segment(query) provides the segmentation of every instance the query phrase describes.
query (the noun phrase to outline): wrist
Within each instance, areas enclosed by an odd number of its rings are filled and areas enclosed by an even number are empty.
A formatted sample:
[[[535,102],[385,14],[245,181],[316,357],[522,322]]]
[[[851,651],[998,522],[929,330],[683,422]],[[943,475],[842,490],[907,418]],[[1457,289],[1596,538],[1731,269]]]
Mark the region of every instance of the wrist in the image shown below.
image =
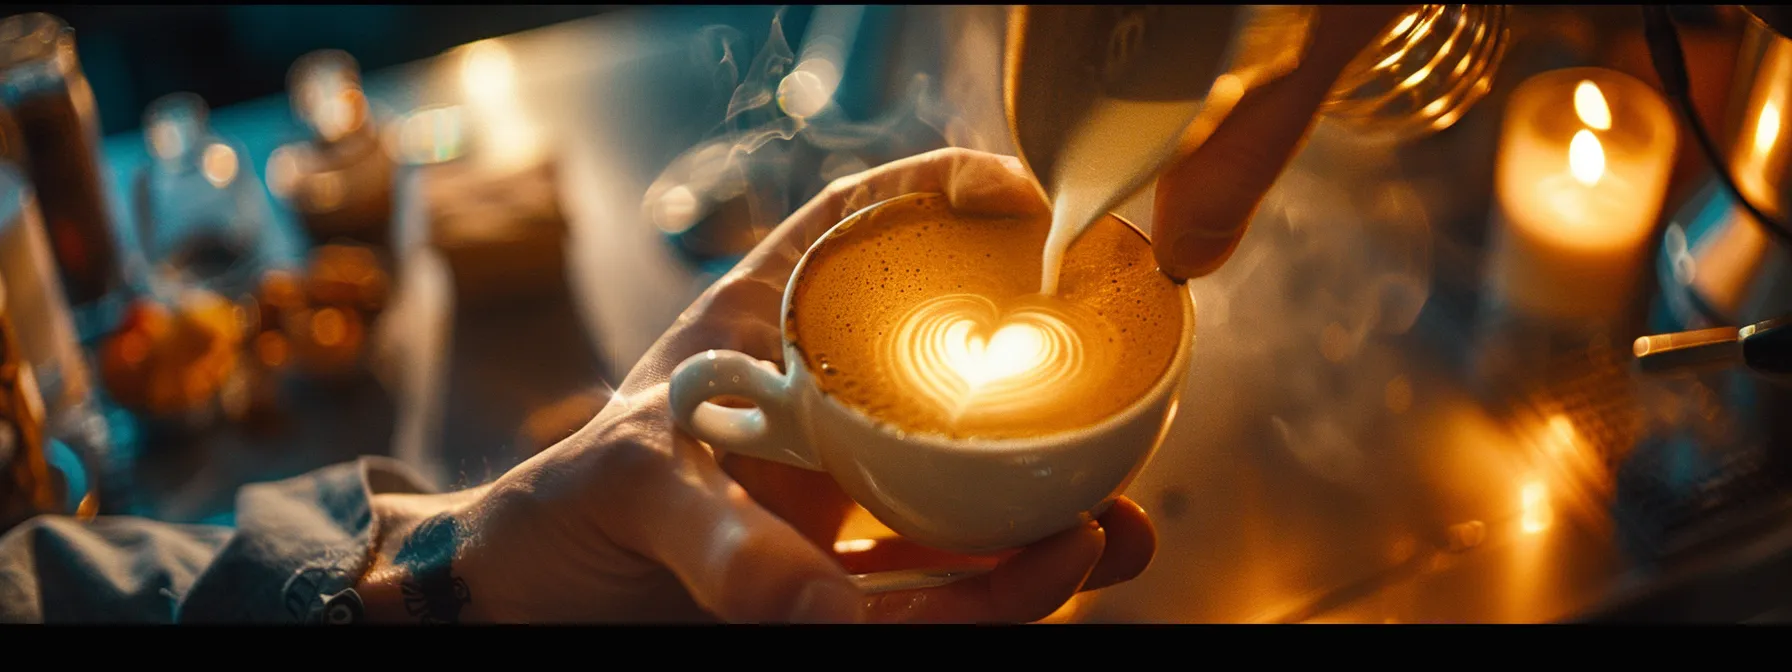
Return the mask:
[[[362,620],[368,623],[456,623],[483,620],[470,592],[474,577],[465,576],[474,520],[472,504],[478,501],[486,488],[441,494],[376,494],[371,501],[373,524],[372,556],[367,569],[353,587],[362,602]]]

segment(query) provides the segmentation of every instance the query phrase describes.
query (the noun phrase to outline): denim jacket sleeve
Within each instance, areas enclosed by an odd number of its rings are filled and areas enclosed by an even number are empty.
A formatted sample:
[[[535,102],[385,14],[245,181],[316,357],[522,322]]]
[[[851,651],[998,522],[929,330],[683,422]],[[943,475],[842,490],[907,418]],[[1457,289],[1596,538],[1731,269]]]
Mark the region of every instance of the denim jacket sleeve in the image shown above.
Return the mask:
[[[320,619],[325,599],[353,586],[369,562],[374,522],[369,505],[373,494],[427,492],[426,482],[401,464],[385,458],[366,457],[288,480],[247,486],[238,495],[235,528],[171,524],[130,517],[104,517],[84,524],[67,517],[45,516],[28,521],[0,537],[0,623],[312,623]]]

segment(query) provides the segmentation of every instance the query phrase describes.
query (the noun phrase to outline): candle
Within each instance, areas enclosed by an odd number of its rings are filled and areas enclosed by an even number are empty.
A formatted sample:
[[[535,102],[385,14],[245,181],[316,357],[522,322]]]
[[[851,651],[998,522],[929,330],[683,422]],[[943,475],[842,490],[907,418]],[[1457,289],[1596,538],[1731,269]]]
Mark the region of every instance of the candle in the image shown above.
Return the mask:
[[[1524,82],[1514,92],[1507,107],[1496,172],[1497,199],[1503,219],[1491,271],[1493,288],[1509,307],[1537,316],[1564,319],[1611,319],[1627,309],[1644,267],[1674,162],[1677,137],[1674,117],[1665,101],[1648,85],[1623,73],[1597,68],[1573,68],[1543,73]]]

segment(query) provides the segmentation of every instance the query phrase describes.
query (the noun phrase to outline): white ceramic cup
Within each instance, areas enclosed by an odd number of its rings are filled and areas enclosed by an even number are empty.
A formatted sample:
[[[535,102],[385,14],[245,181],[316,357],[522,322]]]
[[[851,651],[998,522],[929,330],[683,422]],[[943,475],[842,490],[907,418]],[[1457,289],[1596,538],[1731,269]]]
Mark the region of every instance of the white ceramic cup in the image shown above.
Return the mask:
[[[1022,439],[969,440],[901,431],[831,397],[818,387],[788,329],[784,329],[784,373],[740,351],[710,350],[693,356],[677,366],[670,379],[670,406],[677,425],[720,452],[750,456],[831,474],[845,492],[889,528],[916,543],[951,552],[981,554],[1024,546],[1098,517],[1148,463],[1175,415],[1195,338],[1194,300],[1182,290],[1182,336],[1173,360],[1150,391],[1120,412],[1096,424],[1071,431]],[[825,240],[875,211],[920,196],[912,194],[880,202],[850,215],[821,237],[799,261],[784,292],[781,315],[792,315],[792,301],[805,267]],[[730,408],[706,402],[723,395],[749,399],[757,408]]]

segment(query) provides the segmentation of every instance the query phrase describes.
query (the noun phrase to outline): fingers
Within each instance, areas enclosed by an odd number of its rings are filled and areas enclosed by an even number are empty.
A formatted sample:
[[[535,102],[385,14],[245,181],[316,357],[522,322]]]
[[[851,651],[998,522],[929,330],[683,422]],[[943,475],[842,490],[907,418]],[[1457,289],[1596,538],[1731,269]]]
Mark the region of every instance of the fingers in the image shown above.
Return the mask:
[[[990,573],[931,589],[893,592],[872,596],[868,602],[868,619],[877,622],[1031,622],[1045,618],[1075,595],[1100,559],[1106,536],[1099,525],[1092,521],[1023,549],[1004,560]]]
[[[1322,6],[1312,44],[1299,67],[1285,77],[1249,91],[1201,145],[1160,177],[1156,194],[1153,245],[1160,268],[1172,276],[1185,279],[1201,277],[1218,269],[1234,252],[1260,202],[1300,147],[1345,65],[1404,10],[1400,7],[1358,7]]]
[[[617,513],[618,541],[671,569],[700,606],[729,622],[856,622],[862,619],[864,598],[837,563],[796,529],[757,504],[741,486],[731,481],[707,455],[692,454],[703,449],[687,438],[676,438],[681,456],[669,457],[672,463],[629,470],[652,495],[629,498],[637,509]]]
[[[1124,497],[1118,500],[1097,520],[1105,535],[1105,543],[1100,559],[1081,588],[1085,591],[1108,587],[1136,578],[1148,567],[1155,554],[1157,543],[1156,531],[1148,516],[1136,502]],[[970,556],[933,549],[899,538],[874,540],[848,540],[835,545],[837,558],[849,573],[858,574],[906,569],[991,566],[1017,553],[1012,551],[992,556]]]
[[[790,524],[813,544],[822,549],[832,548],[854,504],[831,475],[758,459],[730,454],[723,458],[721,467],[764,508]]]
[[[923,568],[995,567],[1002,560],[1019,552],[1012,551],[992,556],[969,556],[930,548],[899,537],[879,539],[859,539],[847,540],[834,544],[836,555],[846,571],[856,574]]]
[[[1031,622],[1050,615],[1078,592],[1103,588],[1135,578],[1147,568],[1156,550],[1156,531],[1143,509],[1130,499],[1120,498],[1095,523],[1070,530],[1026,548],[992,557],[972,557],[930,549],[898,538],[862,544],[847,541],[836,548],[842,564],[853,574],[919,568],[995,566],[989,574],[926,590],[894,592],[870,597],[868,618],[873,621],[932,622]]]
[[[1136,502],[1124,497],[1116,501],[1098,520],[1106,535],[1106,542],[1101,559],[1083,585],[1082,590],[1096,590],[1128,581],[1142,574],[1154,557],[1157,546],[1157,536],[1154,526],[1144,511]]]
[[[741,272],[782,281],[803,253],[820,236],[851,213],[889,198],[912,193],[939,193],[945,195],[954,209],[976,215],[1013,215],[1045,212],[1048,207],[1039,188],[1017,158],[957,148],[945,148],[901,159],[837,181],[797,211],[740,263]]]

